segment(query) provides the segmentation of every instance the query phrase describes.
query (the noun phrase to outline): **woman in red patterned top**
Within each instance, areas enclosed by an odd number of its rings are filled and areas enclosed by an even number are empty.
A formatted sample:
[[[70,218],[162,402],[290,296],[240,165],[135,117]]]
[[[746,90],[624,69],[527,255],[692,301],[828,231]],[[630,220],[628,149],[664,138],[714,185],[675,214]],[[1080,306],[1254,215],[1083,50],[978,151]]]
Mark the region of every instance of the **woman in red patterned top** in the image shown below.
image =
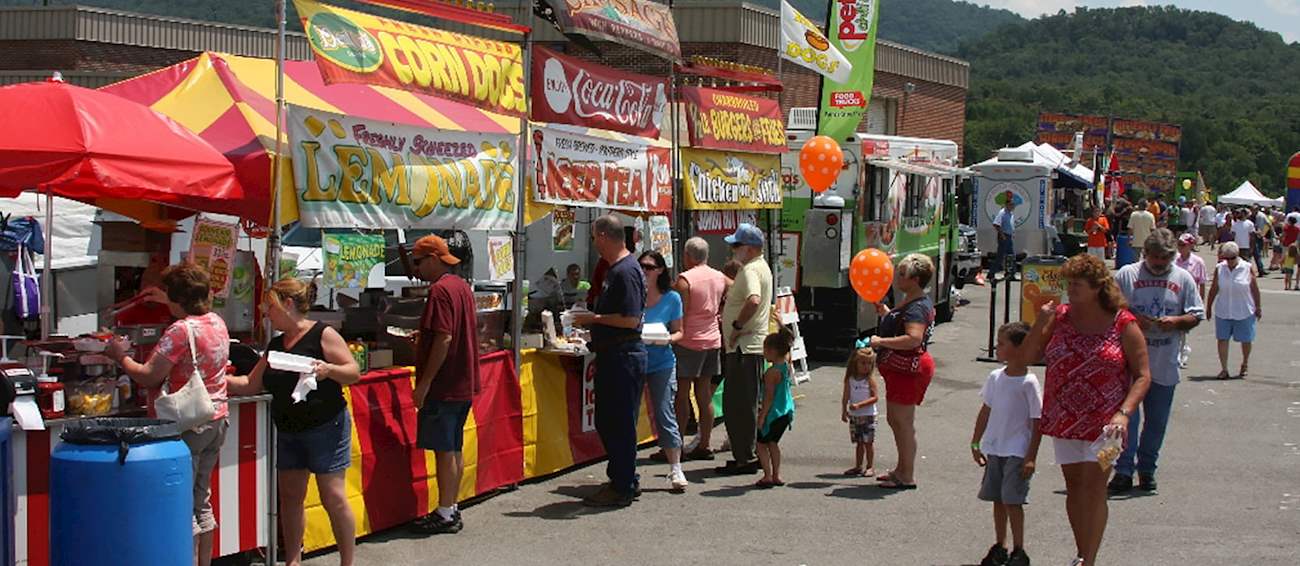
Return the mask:
[[[1047,367],[1040,433],[1053,437],[1057,463],[1061,466],[1067,489],[1067,510],[1078,553],[1074,565],[1095,566],[1108,516],[1106,485],[1110,469],[1099,466],[1097,452],[1090,445],[1104,434],[1126,439],[1129,416],[1138,406],[1151,384],[1145,338],[1119,289],[1102,260],[1084,253],[1068,260],[1060,272],[1068,282],[1068,306],[1050,302],[1042,308],[1023,350],[1026,363],[1044,359]]]

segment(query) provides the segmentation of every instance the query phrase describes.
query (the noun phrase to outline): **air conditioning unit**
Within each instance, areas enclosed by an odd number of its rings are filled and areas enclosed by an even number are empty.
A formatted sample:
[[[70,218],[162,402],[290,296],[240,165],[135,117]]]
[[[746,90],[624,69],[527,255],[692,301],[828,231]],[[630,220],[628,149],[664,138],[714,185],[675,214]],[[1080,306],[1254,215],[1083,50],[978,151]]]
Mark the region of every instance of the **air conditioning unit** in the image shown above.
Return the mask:
[[[1002,162],[1013,162],[1034,163],[1034,153],[1032,149],[1008,148],[1003,148],[998,151],[997,155],[997,159]]]
[[[816,129],[818,111],[817,107],[798,107],[790,109],[789,116],[786,130],[807,130],[811,131]]]

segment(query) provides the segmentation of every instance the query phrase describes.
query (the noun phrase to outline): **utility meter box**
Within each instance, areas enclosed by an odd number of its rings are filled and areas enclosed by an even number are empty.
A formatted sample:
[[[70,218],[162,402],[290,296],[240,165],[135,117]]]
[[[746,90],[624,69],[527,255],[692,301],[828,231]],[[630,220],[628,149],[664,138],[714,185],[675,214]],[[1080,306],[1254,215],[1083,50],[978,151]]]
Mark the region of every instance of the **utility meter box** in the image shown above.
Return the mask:
[[[811,208],[805,214],[805,224],[802,258],[815,258],[815,261],[806,259],[802,263],[802,285],[811,287],[840,288],[848,286],[848,270],[851,259],[852,224],[852,212],[838,208]]]

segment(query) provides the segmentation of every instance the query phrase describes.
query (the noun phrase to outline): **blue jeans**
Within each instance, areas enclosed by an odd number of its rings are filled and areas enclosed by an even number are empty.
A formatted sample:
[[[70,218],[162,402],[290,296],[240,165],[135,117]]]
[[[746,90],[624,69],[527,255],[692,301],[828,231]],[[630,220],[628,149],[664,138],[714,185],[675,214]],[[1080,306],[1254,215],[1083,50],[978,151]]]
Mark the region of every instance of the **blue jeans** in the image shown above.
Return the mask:
[[[639,482],[635,470],[637,451],[637,425],[642,392],[645,381],[646,351],[642,342],[636,341],[613,346],[596,354],[595,363],[595,425],[608,459],[606,469],[612,487],[621,493],[630,494],[636,490]]]
[[[1007,258],[1014,257],[1014,243],[1012,238],[1003,238],[999,236],[997,244],[998,248],[994,263],[989,270],[990,274],[996,274],[1002,271],[1006,264]]]
[[[676,417],[675,399],[677,391],[676,366],[660,371],[646,373],[646,383],[649,393],[653,415],[653,421],[657,430],[659,446],[664,449],[682,448],[682,441]]]
[[[1172,408],[1176,386],[1168,386],[1152,383],[1148,392],[1138,409],[1134,411],[1129,423],[1129,431],[1125,449],[1115,465],[1116,473],[1132,477],[1136,468],[1137,473],[1147,475],[1155,475],[1159,453],[1163,443]],[[1142,422],[1144,410],[1146,419]]]

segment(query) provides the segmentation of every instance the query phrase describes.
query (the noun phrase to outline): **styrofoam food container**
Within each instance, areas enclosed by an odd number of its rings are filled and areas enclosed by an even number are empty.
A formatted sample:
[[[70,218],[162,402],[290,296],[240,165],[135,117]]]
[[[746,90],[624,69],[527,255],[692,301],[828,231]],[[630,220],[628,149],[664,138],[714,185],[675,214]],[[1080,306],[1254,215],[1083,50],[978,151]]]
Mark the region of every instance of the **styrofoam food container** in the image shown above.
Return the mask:
[[[268,355],[268,363],[272,369],[298,373],[309,373],[313,371],[314,365],[318,360],[310,357],[298,355],[280,351],[271,351]]]

